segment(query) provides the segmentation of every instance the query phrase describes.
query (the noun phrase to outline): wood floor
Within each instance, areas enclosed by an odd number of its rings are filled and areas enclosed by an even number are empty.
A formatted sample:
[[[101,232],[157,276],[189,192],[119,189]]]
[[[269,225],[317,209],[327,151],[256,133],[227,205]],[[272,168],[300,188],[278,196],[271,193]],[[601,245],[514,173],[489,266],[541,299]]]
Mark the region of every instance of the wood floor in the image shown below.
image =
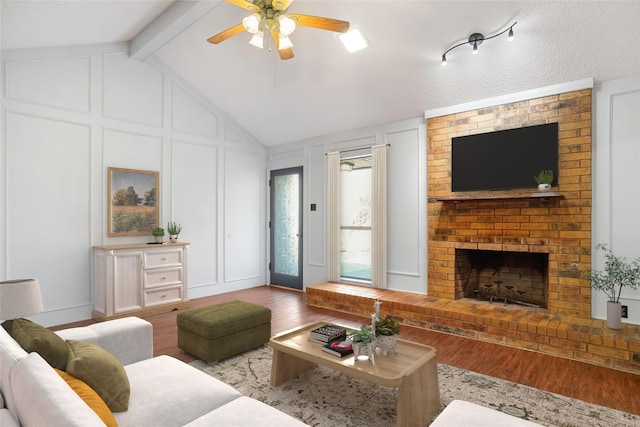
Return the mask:
[[[439,362],[593,403],[640,415],[640,376],[589,364],[474,340],[453,335],[404,326],[401,331],[400,338],[426,344],[436,348]],[[363,323],[368,323],[370,319],[307,306],[305,302],[303,293],[271,286],[255,288],[191,300],[189,309],[237,299],[268,306],[272,311],[272,335],[305,323],[321,320],[340,322],[349,326],[358,326]],[[177,333],[176,318],[180,310],[145,318],[154,326],[154,355],[166,354],[187,362],[194,361],[194,357],[181,351],[177,346]],[[61,325],[53,329],[90,323],[86,321],[67,325]]]

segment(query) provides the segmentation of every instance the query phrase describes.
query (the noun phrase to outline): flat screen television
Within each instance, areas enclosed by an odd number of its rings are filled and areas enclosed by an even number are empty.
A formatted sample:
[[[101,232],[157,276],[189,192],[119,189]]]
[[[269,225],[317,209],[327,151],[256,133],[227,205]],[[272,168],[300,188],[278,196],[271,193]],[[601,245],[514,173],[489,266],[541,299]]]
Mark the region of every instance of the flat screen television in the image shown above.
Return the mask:
[[[452,138],[451,161],[451,184],[453,192],[533,188],[537,186],[534,177],[542,170],[552,170],[554,175],[554,186],[557,185],[558,167],[558,123],[546,124]]]

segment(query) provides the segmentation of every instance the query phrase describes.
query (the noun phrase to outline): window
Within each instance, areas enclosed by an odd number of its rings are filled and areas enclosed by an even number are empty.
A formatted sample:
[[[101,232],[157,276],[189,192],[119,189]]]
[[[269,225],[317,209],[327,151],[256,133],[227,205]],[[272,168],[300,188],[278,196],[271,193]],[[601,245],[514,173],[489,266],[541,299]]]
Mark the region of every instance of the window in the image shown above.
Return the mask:
[[[341,202],[340,225],[341,244],[340,257],[340,274],[342,278],[371,283],[371,185],[372,179],[371,156],[341,160],[341,169]]]

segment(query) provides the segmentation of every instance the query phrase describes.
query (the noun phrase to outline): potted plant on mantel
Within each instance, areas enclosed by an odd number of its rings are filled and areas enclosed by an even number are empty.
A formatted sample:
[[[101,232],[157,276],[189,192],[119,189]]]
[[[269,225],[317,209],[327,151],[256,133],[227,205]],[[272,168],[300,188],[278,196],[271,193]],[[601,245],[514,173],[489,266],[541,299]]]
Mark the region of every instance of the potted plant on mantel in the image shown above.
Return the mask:
[[[621,329],[621,305],[619,301],[623,287],[637,290],[640,285],[640,257],[632,261],[627,261],[625,257],[618,257],[608,248],[606,244],[601,244],[596,245],[595,249],[605,251],[605,260],[604,271],[592,270],[590,277],[592,288],[603,292],[608,296],[607,309],[607,326],[612,329]]]
[[[542,192],[546,192],[550,191],[553,180],[554,175],[552,170],[541,170],[534,178],[534,179],[538,185],[538,191]]]
[[[352,342],[352,346],[356,360],[368,360],[373,356],[375,336],[372,327],[368,325],[363,325],[358,329],[350,330],[347,334],[347,338]]]
[[[394,353],[397,353],[396,343],[397,335],[400,331],[400,323],[388,316],[386,318],[377,320],[375,323],[376,347],[380,348],[383,356],[387,355],[389,350],[393,350]]]

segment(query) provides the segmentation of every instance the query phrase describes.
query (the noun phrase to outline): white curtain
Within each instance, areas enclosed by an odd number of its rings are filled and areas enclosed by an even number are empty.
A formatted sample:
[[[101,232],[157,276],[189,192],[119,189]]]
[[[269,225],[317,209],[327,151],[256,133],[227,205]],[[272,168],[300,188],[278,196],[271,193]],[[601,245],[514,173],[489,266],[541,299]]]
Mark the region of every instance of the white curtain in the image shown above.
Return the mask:
[[[380,145],[371,147],[372,157],[372,189],[371,212],[371,222],[372,228],[371,237],[372,241],[371,248],[371,262],[372,266],[371,275],[372,286],[378,288],[387,288],[387,145]]]
[[[327,164],[328,186],[327,202],[328,208],[328,280],[334,282],[339,282],[341,276],[340,259],[341,237],[340,225],[341,219],[341,204],[340,161],[340,152],[327,153]]]

